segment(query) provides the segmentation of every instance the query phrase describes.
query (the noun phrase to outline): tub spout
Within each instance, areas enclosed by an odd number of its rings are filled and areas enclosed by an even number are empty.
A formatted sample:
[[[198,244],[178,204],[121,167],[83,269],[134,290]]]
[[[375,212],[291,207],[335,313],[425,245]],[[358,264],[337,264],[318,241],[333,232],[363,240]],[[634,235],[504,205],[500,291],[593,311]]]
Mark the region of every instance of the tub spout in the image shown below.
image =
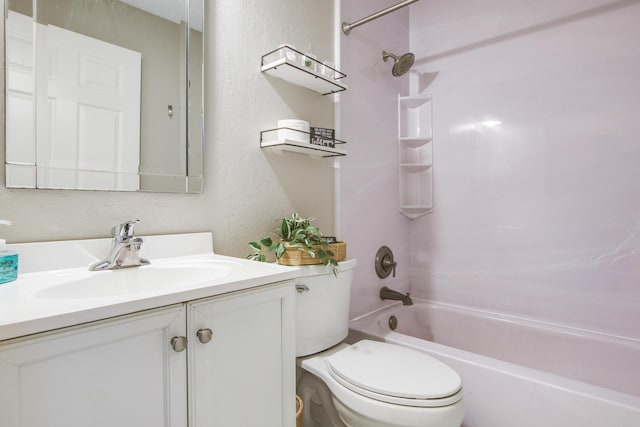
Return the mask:
[[[397,291],[391,289],[386,286],[382,288],[381,287],[379,295],[382,300],[397,300],[402,301],[402,305],[413,305],[413,302],[410,296],[410,293],[403,294]]]

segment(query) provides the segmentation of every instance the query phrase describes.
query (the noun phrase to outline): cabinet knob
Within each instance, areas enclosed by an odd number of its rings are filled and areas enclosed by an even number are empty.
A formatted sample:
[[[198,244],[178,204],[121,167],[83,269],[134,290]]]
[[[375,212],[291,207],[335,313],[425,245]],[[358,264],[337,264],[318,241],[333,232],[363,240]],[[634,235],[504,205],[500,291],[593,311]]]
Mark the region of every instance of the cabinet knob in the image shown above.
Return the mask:
[[[213,336],[213,332],[211,329],[207,328],[202,328],[204,329],[199,329],[196,334],[198,338],[201,343],[205,344],[211,341]]]
[[[179,352],[181,352],[185,350],[187,346],[187,338],[183,336],[176,336],[171,339],[170,343],[174,351]]]
[[[303,284],[297,284],[296,283],[295,288],[298,293],[304,293],[309,291],[310,290],[308,286]]]

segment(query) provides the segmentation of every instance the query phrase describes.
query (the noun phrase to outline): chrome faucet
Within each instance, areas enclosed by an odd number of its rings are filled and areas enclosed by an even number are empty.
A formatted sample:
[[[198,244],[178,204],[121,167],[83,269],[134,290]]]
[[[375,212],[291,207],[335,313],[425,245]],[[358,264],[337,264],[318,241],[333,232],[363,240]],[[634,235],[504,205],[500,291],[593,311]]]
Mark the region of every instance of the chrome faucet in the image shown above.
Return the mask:
[[[91,265],[88,270],[97,271],[135,267],[151,264],[148,260],[140,257],[139,251],[143,242],[142,238],[134,237],[134,230],[135,224],[141,222],[136,219],[114,226],[111,231],[113,238],[113,243],[110,255],[104,260]]]
[[[402,305],[413,305],[413,302],[410,296],[410,293],[403,294],[397,291],[391,289],[385,286],[386,287],[381,288],[379,295],[382,300],[397,300],[402,301]]]

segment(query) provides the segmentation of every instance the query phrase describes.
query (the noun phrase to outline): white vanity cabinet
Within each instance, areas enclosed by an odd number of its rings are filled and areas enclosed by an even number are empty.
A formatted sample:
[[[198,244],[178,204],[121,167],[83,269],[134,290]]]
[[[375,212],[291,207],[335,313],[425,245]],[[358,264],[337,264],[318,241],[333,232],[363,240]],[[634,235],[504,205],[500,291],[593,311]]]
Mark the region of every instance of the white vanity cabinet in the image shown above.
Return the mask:
[[[228,427],[252,426],[270,427],[293,426],[295,422],[295,359],[293,321],[294,317],[293,284],[289,281],[151,310],[0,342],[0,427],[74,427],[213,426]],[[212,338],[206,343],[209,329]]]
[[[188,305],[187,323],[191,332],[189,339],[189,369],[190,427],[215,426],[242,427],[282,427],[295,425],[295,378],[294,303],[293,284],[286,287],[276,287],[264,290],[247,291],[239,294],[199,301]],[[206,342],[209,329],[211,333],[211,341]],[[204,333],[202,343],[199,336]]]
[[[186,307],[179,305],[170,307],[7,341],[0,345],[0,427],[123,426],[180,426],[187,425],[178,418],[186,411],[186,358],[165,345],[170,336],[184,335]]]

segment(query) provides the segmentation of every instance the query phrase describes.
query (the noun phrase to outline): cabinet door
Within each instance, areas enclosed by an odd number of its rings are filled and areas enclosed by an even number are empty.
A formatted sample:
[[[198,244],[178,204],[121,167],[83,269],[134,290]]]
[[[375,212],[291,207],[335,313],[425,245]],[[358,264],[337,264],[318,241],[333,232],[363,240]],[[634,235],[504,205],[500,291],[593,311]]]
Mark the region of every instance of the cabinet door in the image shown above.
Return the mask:
[[[184,305],[180,305],[107,320],[3,342],[0,346],[0,427],[127,427],[158,426],[184,427],[187,423],[186,402],[186,352],[176,353],[169,344],[174,335],[185,336],[186,318]]]
[[[190,427],[279,427],[295,425],[295,364],[293,286],[293,282],[188,304],[189,364]],[[206,329],[213,331],[211,341],[202,344],[197,335],[197,331]]]

